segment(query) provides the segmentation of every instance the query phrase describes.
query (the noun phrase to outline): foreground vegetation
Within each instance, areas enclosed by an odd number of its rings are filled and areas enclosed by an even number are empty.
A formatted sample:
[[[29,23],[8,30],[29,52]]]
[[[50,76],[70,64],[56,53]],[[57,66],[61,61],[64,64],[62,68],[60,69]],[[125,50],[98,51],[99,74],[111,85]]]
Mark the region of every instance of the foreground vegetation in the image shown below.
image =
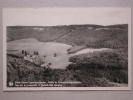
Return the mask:
[[[93,86],[97,85],[104,86],[102,85],[108,86],[107,82],[123,83],[127,84],[128,82],[128,67],[127,58],[123,55],[116,51],[111,51],[113,52],[107,52],[95,53],[76,56],[71,58],[70,61],[74,63],[70,65],[67,67],[70,71],[71,70],[75,71],[75,76],[77,79],[78,80],[85,84],[85,86]],[[101,81],[105,83],[103,83],[99,82]]]
[[[109,52],[105,51],[107,52],[96,53],[81,55],[75,56],[70,58],[70,60],[72,63],[65,69],[52,69],[49,67],[40,67],[40,66],[30,62],[24,60],[23,58],[15,56],[9,55],[6,57],[8,58],[7,63],[8,63],[7,68],[7,75],[8,77],[7,82],[13,81],[12,82],[16,81],[29,82],[47,82],[51,81],[56,82],[62,82],[71,81],[69,82],[77,81],[82,83],[80,84],[63,84],[63,86],[77,86],[82,87],[80,86],[89,87],[94,87],[101,86],[99,87],[114,86],[118,86],[121,84],[127,84],[128,82],[128,65],[127,60],[125,56],[121,54],[116,51]]]

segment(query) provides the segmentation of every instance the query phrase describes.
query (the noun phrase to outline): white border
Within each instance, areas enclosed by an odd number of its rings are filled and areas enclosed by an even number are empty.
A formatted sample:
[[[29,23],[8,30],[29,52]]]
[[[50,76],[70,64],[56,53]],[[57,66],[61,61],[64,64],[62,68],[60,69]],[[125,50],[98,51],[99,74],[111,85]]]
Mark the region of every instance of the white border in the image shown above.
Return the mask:
[[[7,76],[6,71],[7,73],[6,64],[6,55],[5,57],[6,53],[6,24],[4,22],[5,18],[4,20],[4,16],[2,17],[3,27],[3,91],[31,91],[35,90],[39,91],[44,90],[131,90],[131,18],[130,19],[130,21],[128,25],[128,86],[126,87],[7,87],[7,81],[6,83]],[[94,8],[92,7],[77,7],[80,8]],[[129,7],[122,7],[124,8],[130,8],[130,11],[131,12],[131,10],[131,8]],[[3,16],[4,9],[7,9],[5,8],[3,8],[2,13]],[[108,8],[114,8],[112,7],[105,7]],[[50,7],[46,7],[44,8],[48,8]],[[131,17],[131,14],[132,13],[130,13],[130,15]],[[59,7],[62,8],[64,7]],[[102,8],[101,6],[100,8]],[[119,8],[118,6],[117,8]]]

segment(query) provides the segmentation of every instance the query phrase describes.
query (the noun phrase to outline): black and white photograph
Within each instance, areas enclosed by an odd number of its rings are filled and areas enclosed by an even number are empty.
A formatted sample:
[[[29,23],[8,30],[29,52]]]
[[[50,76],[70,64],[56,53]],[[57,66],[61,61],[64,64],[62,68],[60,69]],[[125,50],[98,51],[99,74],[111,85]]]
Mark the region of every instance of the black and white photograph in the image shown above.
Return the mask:
[[[3,89],[6,90],[129,90],[131,83],[131,65],[130,67],[131,59],[130,55],[131,49],[131,23],[131,9],[127,7],[84,7],[72,8],[66,7],[62,8],[54,7],[47,7],[45,8],[7,8],[3,9],[3,52]]]

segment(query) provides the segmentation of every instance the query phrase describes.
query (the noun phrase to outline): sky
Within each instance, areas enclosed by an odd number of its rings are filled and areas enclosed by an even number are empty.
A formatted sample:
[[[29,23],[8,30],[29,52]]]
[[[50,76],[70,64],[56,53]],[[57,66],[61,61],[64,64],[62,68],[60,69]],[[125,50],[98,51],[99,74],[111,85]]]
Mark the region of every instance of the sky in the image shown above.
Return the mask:
[[[3,24],[7,26],[17,26],[15,25],[24,26],[52,26],[61,25],[84,24],[88,24],[107,25],[122,24],[126,24],[130,23],[131,19],[131,9],[127,7],[106,7],[91,7],[85,8],[81,7],[77,8],[59,8],[53,7],[55,8],[49,7],[45,8],[5,8],[3,11]]]

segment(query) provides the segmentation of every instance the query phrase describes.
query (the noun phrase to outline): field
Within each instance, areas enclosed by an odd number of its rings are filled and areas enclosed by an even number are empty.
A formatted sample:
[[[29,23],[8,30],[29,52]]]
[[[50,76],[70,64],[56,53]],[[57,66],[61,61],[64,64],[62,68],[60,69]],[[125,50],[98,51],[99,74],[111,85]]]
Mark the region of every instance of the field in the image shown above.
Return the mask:
[[[10,86],[8,83],[13,82],[54,82],[72,82],[69,84],[62,84],[63,87],[120,87],[128,85],[128,24],[123,24],[121,25],[112,25],[108,26],[94,25],[79,25],[57,26],[49,26],[45,27],[39,26],[8,26],[7,29],[7,85]],[[79,84],[74,84],[75,81]]]

